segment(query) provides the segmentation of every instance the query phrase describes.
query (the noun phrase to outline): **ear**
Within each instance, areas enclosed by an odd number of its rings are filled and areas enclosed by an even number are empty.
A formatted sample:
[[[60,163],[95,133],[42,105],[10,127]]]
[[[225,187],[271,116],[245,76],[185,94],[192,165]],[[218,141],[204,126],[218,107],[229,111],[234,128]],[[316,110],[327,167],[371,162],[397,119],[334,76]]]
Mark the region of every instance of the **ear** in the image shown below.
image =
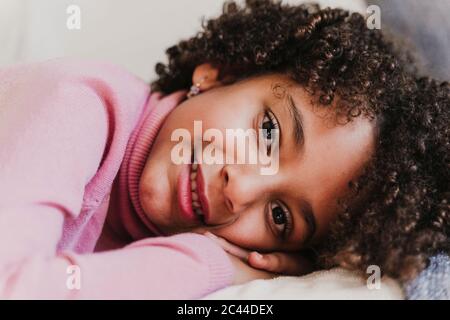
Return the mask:
[[[193,84],[200,84],[200,90],[204,92],[208,90],[222,85],[222,83],[219,79],[219,75],[220,71],[218,67],[216,67],[209,63],[204,63],[197,66],[194,71],[192,80]]]

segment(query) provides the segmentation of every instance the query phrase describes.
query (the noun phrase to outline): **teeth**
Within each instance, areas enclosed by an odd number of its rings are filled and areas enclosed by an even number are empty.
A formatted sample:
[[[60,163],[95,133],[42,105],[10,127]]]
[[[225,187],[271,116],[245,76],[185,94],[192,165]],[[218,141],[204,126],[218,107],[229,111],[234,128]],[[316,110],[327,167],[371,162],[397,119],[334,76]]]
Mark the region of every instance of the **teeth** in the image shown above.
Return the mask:
[[[195,167],[194,169],[194,165],[193,163],[191,172],[190,177],[191,181],[195,181],[197,176],[197,171],[198,167]]]
[[[197,191],[197,183],[196,178],[197,180],[197,174],[198,164],[193,163],[192,166],[192,171],[190,175],[191,191],[192,203],[192,207],[196,215],[203,219],[204,215],[204,214],[201,208],[201,205],[199,201],[199,197]]]

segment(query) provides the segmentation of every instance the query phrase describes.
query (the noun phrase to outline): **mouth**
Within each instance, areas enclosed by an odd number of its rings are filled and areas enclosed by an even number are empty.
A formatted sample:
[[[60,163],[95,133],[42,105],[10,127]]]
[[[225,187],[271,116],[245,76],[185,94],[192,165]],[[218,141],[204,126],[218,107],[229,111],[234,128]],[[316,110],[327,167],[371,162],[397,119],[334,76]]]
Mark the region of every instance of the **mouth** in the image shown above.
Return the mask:
[[[185,166],[180,174],[178,185],[178,198],[181,211],[184,217],[188,219],[191,222],[200,223],[207,226],[209,218],[209,209],[208,200],[205,193],[205,183],[200,164],[195,163],[194,154],[193,152],[191,164]]]

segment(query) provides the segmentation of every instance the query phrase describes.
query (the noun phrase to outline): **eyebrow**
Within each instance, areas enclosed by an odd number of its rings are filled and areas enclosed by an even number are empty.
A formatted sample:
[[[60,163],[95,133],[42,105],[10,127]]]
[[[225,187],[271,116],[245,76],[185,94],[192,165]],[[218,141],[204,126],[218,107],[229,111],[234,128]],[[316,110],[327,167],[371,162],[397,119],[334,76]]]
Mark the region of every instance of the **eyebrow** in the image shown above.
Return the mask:
[[[298,149],[302,148],[304,144],[303,118],[303,117],[300,110],[296,105],[294,100],[291,94],[287,94],[287,106],[292,118],[292,125],[295,144]]]
[[[303,244],[307,244],[314,236],[316,232],[317,226],[317,225],[314,212],[311,205],[307,200],[301,199],[299,203],[300,211],[300,213],[302,217],[306,223],[308,231],[308,235],[305,240]]]
[[[287,93],[286,97],[287,99],[287,103],[286,105],[291,115],[292,121],[292,125],[295,145],[299,150],[303,147],[305,142],[303,126],[303,118],[302,114],[300,110],[297,106],[291,94]],[[317,226],[315,215],[311,205],[307,200],[301,199],[299,203],[300,213],[307,226],[308,234],[303,244],[308,244],[314,236],[316,232]]]

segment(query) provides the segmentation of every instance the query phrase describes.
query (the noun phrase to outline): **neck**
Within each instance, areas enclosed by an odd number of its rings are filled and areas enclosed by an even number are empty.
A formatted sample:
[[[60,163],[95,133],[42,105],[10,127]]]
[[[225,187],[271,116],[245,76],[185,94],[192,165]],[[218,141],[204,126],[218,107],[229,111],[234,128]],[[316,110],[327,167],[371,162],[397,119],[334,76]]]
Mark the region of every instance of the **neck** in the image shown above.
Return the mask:
[[[139,181],[149,157],[153,143],[156,139],[158,133],[162,126],[164,121],[173,109],[182,102],[186,95],[185,91],[180,91],[164,97],[159,93],[155,93],[151,95],[146,105],[135,129],[132,133],[127,146],[124,158],[112,188],[110,206],[108,210],[107,220],[105,224],[105,229],[111,229],[108,233],[114,236],[120,244],[127,243],[149,237],[160,236],[164,235],[149,218],[150,215],[143,210],[140,200],[139,193]]]

